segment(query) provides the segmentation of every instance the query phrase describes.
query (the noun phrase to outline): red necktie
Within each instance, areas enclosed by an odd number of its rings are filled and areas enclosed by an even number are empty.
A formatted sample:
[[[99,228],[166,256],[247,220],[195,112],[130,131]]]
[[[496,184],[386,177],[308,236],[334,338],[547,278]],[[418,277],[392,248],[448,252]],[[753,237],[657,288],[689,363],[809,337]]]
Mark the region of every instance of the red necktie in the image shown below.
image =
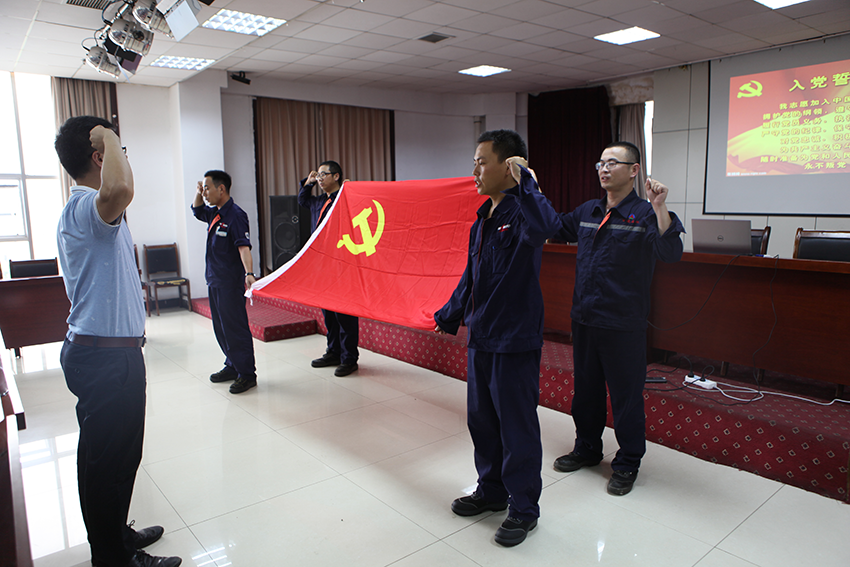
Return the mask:
[[[317,226],[321,223],[322,217],[322,216],[330,203],[331,203],[332,198],[328,198],[321,210],[317,221]]]
[[[611,211],[609,210],[601,223],[600,223],[596,233],[594,233],[594,237],[593,239],[595,243],[596,234],[597,235],[603,226],[609,219],[611,215]]]
[[[216,214],[216,215],[208,227],[208,232],[212,230],[212,229],[221,218],[219,214]]]

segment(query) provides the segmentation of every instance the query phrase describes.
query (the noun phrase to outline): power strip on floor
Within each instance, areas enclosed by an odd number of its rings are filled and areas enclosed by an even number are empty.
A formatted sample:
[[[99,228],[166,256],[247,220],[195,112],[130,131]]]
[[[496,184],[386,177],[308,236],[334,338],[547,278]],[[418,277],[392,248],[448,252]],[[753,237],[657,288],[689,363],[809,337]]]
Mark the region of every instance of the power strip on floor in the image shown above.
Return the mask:
[[[708,380],[696,375],[694,376],[685,376],[685,382],[690,384],[694,384],[699,386],[705,389],[715,389],[717,385],[716,381]]]

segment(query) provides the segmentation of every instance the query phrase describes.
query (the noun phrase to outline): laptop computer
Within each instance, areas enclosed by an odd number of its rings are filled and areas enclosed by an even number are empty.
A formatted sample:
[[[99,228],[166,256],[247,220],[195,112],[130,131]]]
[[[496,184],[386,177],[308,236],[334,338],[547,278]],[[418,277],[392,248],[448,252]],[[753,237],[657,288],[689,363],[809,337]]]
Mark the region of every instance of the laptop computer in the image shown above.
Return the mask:
[[[701,253],[726,254],[733,255],[752,255],[751,221],[747,220],[697,219],[692,219],[693,252]]]

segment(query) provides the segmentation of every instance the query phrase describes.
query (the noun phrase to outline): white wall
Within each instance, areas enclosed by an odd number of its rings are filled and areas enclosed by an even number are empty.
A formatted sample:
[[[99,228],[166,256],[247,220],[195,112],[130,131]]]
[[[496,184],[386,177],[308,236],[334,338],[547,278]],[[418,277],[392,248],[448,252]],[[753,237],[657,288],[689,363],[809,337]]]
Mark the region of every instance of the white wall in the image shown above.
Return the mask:
[[[774,216],[703,215],[708,127],[708,89],[709,63],[701,63],[690,66],[672,68],[654,72],[655,117],[653,127],[653,176],[669,187],[668,207],[682,218],[686,231],[690,232],[691,220],[695,218],[724,218],[750,220],[754,228],[771,226],[768,255],[792,258],[794,238],[797,228],[828,230],[850,230],[850,217]],[[850,215],[850,192],[842,202],[836,203],[836,210]],[[685,234],[685,251],[692,251],[692,240],[690,234]]]
[[[221,102],[223,135],[224,168],[232,177],[231,197],[246,213],[250,222],[252,253],[255,273],[260,273],[259,254],[259,234],[258,209],[256,193],[255,155],[253,142],[254,136],[254,120],[252,99],[248,97],[222,95]],[[247,139],[251,139],[250,145],[243,142]]]
[[[128,159],[133,169],[135,193],[133,201],[128,209],[128,224],[140,254],[140,260],[143,264],[142,246],[177,242],[176,211],[172,203],[173,175],[175,150],[172,144],[170,117],[168,112],[170,93],[166,88],[117,84],[117,92],[122,143],[127,149]]]
[[[473,118],[469,116],[449,116],[401,111],[395,111],[395,122],[396,180],[432,179],[470,176],[472,171],[472,161],[475,149]]]

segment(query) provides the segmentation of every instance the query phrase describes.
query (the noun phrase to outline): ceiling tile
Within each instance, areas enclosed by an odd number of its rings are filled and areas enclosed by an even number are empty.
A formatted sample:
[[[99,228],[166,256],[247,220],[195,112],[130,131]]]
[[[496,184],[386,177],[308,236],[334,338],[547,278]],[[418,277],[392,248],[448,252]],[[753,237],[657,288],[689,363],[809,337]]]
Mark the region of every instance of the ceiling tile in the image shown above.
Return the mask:
[[[321,24],[317,24],[297,34],[295,37],[300,39],[327,42],[328,43],[337,43],[344,42],[362,33],[361,31],[353,29],[345,29]]]
[[[429,6],[406,15],[406,19],[434,24],[445,25],[450,25],[455,22],[468,18],[475,15],[473,11],[449,5],[436,3]]]
[[[450,27],[481,33],[488,33],[519,24],[518,20],[498,16],[490,14],[478,14],[471,17],[452,23]]]
[[[544,0],[522,0],[500,8],[496,9],[491,13],[523,21],[528,21],[535,20],[556,14],[565,10],[565,8]]]
[[[399,17],[404,16],[413,12],[424,8],[432,4],[434,0],[369,0],[368,2],[364,2],[354,6],[354,9],[392,16]]]
[[[394,17],[363,11],[349,9],[327,19],[323,23],[336,27],[364,31],[370,31],[375,28],[394,21]]]

